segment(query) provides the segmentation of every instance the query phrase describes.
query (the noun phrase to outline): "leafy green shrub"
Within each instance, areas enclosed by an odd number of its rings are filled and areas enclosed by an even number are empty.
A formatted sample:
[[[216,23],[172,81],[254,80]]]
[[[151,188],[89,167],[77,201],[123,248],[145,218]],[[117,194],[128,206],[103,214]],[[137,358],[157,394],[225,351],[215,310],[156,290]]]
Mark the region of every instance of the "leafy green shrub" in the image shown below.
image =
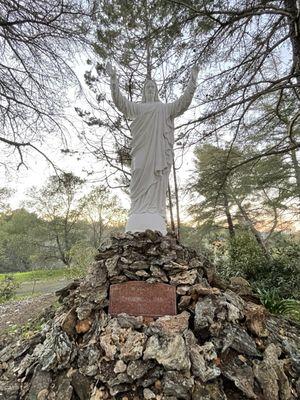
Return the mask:
[[[300,300],[300,244],[292,238],[282,236],[270,246],[271,259],[265,267],[258,270],[256,275],[252,280],[253,285],[260,290],[270,289],[278,291],[278,296],[282,299],[290,298],[291,299]]]
[[[265,270],[269,268],[267,260],[257,242],[254,237],[250,232],[246,231],[240,231],[236,233],[235,237],[230,239],[228,245],[228,259],[226,269],[226,273],[227,277],[236,275],[240,275],[244,277],[248,280],[253,280],[261,270]]]
[[[269,274],[266,276],[260,276],[265,286],[278,288],[280,292],[281,297],[285,298],[289,297],[300,300],[300,243],[290,238],[285,238],[274,244],[271,249],[272,263]]]
[[[237,275],[243,276],[255,287],[259,289],[277,290],[281,299],[288,298],[300,300],[300,243],[296,241],[293,237],[288,237],[285,235],[277,235],[277,239],[269,244],[270,259],[267,260],[252,234],[249,232],[241,231],[237,233],[235,238],[228,240],[226,252],[225,262],[221,263],[218,269],[221,275],[227,278]]]
[[[4,279],[1,281],[0,282],[0,303],[7,301],[11,299],[15,296],[16,290],[17,289],[19,285],[12,276],[6,275]]]
[[[194,249],[212,263],[216,265],[224,265],[227,255],[225,250],[227,247],[226,230],[222,231],[212,231],[206,232],[202,229],[191,227],[187,225],[182,224],[181,229],[180,228],[181,233],[180,242],[186,246],[190,247]]]
[[[293,299],[285,299],[281,297],[277,289],[257,289],[260,299],[262,303],[271,313],[283,315],[291,318],[295,320],[300,321],[300,301]]]
[[[73,245],[70,251],[71,261],[71,266],[68,270],[68,274],[70,278],[75,278],[84,276],[86,272],[88,267],[92,262],[96,253],[96,249],[94,247],[90,246],[83,242],[80,242]]]

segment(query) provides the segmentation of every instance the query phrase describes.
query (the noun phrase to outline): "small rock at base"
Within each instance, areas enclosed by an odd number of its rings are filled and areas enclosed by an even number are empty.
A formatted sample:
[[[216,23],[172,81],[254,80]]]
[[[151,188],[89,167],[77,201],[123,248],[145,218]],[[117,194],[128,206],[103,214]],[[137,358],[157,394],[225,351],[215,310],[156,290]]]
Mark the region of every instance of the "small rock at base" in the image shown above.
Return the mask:
[[[116,363],[114,368],[114,372],[118,374],[119,373],[125,372],[127,368],[127,366],[122,360],[118,360]]]
[[[143,392],[144,399],[149,400],[154,399],[156,398],[156,394],[155,396],[154,392],[147,388],[145,388]]]
[[[154,384],[154,385],[157,390],[161,390],[162,386],[162,384],[160,380],[156,380]]]
[[[85,333],[90,330],[91,325],[92,325],[90,320],[88,319],[84,319],[86,320],[82,320],[77,323],[75,329],[76,327],[76,331],[78,334]]]
[[[164,316],[157,319],[157,320],[150,324],[150,326],[154,331],[155,333],[155,330],[159,330],[168,334],[171,334],[182,333],[188,328],[188,324],[190,316],[191,315],[187,312],[185,311],[180,314],[172,316]]]
[[[37,396],[37,400],[47,400],[49,392],[48,389],[43,389],[43,390],[39,392]]]

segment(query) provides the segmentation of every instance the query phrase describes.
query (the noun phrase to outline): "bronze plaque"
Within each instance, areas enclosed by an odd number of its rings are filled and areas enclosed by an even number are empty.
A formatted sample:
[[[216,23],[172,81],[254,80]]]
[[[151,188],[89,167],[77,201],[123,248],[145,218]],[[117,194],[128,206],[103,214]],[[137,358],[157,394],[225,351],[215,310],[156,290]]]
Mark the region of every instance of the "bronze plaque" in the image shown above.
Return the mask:
[[[135,316],[154,317],[158,317],[166,315],[176,315],[176,288],[177,287],[162,283],[150,283],[139,281],[132,281],[124,283],[110,285],[109,306],[109,314],[114,315],[125,313]]]

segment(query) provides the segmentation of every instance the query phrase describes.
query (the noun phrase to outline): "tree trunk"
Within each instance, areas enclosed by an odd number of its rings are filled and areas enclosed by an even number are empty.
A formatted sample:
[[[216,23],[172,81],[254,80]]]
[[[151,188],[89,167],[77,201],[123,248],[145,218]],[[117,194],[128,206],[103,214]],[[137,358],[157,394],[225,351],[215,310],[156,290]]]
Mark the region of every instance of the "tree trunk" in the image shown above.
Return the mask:
[[[147,75],[147,79],[151,79],[152,66],[151,53],[151,42],[150,27],[149,14],[147,0],[145,0],[144,3],[144,7],[146,11],[146,14],[145,27],[147,39],[146,40],[146,50],[147,54],[146,55]]]
[[[57,249],[58,247],[60,257],[58,258],[67,266],[69,266],[69,261],[67,257],[66,258],[66,253],[63,249],[60,242],[59,237],[56,233],[55,236],[56,241],[57,245]]]
[[[290,39],[292,48],[292,52],[293,64],[291,70],[292,73],[296,75],[298,86],[295,90],[298,94],[298,99],[300,95],[300,3],[296,0],[285,0],[285,10],[291,15],[287,17],[289,27]],[[296,154],[296,150],[291,150],[291,156],[295,174],[297,190],[297,194],[300,200],[300,169]]]
[[[232,218],[229,207],[227,194],[225,192],[224,195],[224,204],[225,212],[227,220],[229,234],[232,239],[235,235],[235,232]]]
[[[291,15],[287,17],[289,27],[290,39],[292,47],[292,51],[293,61],[292,71],[296,76],[298,84],[300,84],[300,13],[299,6],[297,0],[285,0],[285,10]],[[300,93],[300,88],[298,88],[298,93]]]
[[[235,195],[231,193],[231,194],[237,205],[245,221],[249,227],[256,240],[264,255],[267,260],[271,259],[270,255],[266,247],[264,242],[261,237],[260,234],[256,229],[253,223],[249,217],[246,211],[239,200]]]
[[[291,154],[292,162],[295,174],[296,182],[296,191],[300,202],[300,169],[299,162],[297,158],[296,150],[295,149],[291,151]]]
[[[173,162],[173,172],[174,186],[175,192],[176,208],[177,226],[176,235],[178,240],[180,240],[180,219],[179,202],[178,189],[176,172],[175,163],[174,159]]]
[[[175,232],[175,225],[173,213],[173,205],[172,201],[170,185],[168,183],[168,197],[169,203],[170,215],[171,231],[174,232]]]

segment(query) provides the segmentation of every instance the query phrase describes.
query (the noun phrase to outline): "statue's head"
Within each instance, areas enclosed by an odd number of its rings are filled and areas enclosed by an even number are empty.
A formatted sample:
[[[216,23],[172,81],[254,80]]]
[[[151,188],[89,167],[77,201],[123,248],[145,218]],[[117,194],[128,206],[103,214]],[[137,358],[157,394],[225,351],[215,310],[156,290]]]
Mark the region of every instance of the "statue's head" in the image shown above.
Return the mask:
[[[158,94],[158,89],[155,81],[150,79],[147,79],[144,85],[143,91],[142,102],[154,102],[159,101]]]

